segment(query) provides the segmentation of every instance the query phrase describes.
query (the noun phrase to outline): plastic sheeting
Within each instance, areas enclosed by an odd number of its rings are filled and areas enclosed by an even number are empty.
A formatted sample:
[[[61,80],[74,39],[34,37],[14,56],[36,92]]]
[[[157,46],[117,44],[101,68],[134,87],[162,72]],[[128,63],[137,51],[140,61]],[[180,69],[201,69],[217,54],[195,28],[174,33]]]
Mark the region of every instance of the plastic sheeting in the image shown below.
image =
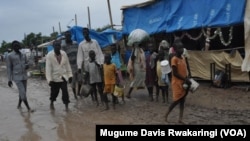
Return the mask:
[[[94,30],[90,30],[90,37],[98,41],[98,42],[102,49],[116,42],[117,41],[122,39],[122,32],[120,31],[109,29],[108,29],[102,32],[97,32]],[[83,27],[75,26],[70,29],[70,30],[72,34],[72,40],[77,41],[78,45],[84,39],[82,31]]]
[[[243,23],[244,18],[245,6],[246,0],[157,0],[153,3],[149,3],[148,5],[140,7],[141,6],[136,6],[123,9],[123,33],[128,34],[135,29],[140,28],[151,34],[162,32],[171,32],[191,29],[205,27],[217,27],[228,26]]]
[[[225,70],[225,65],[231,63],[231,80],[234,82],[249,82],[249,79],[248,72],[245,72],[241,71],[241,66],[243,59],[238,51],[236,49],[235,52],[233,54],[227,53],[224,51],[192,51],[190,50],[188,51],[190,56],[188,60],[189,62],[191,73],[192,77],[196,77],[201,78],[205,80],[210,80],[210,63],[215,63],[215,69],[218,70]]]

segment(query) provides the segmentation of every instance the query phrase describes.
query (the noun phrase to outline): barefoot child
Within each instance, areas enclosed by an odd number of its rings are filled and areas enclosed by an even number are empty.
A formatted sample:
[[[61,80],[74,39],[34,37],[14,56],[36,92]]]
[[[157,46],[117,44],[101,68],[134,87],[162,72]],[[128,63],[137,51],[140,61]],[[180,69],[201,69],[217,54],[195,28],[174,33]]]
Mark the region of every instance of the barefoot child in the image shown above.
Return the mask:
[[[113,107],[115,110],[115,106],[117,99],[117,97],[113,95],[114,91],[114,90],[116,82],[116,68],[115,64],[111,63],[111,55],[107,54],[105,56],[103,68],[104,78],[104,95],[103,95],[106,108],[104,109],[107,110],[109,109],[108,100],[108,95],[106,94],[110,94],[112,95],[112,99]]]
[[[92,90],[94,97],[94,98],[96,102],[97,106],[99,106],[99,103],[97,93],[97,88],[101,98],[101,102],[103,98],[102,99],[103,91],[103,84],[101,75],[101,71],[100,67],[101,67],[96,61],[95,59],[96,55],[94,51],[92,50],[90,50],[89,53],[89,62],[87,62],[85,70],[86,72],[85,80],[89,79],[88,80],[89,83],[93,89],[93,92]]]

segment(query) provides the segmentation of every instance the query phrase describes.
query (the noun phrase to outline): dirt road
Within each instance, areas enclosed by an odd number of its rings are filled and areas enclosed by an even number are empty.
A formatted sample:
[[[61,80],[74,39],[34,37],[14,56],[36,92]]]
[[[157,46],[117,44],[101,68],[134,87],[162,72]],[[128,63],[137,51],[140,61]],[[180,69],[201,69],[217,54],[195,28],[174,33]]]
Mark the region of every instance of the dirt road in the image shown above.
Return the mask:
[[[61,100],[61,94],[58,98],[55,104],[55,111],[51,111],[49,107],[49,87],[45,79],[41,79],[38,77],[31,77],[28,81],[28,98],[31,107],[37,110],[33,113],[28,113],[24,106],[22,110],[19,110],[15,107],[17,106],[18,96],[16,87],[10,88],[7,85],[6,67],[0,64],[0,112],[0,141],[22,141],[26,140],[39,141],[91,141],[95,140],[95,124],[160,124],[164,125],[173,124],[177,124],[177,122],[179,111],[179,107],[176,107],[170,115],[169,118],[170,123],[166,123],[164,120],[164,115],[170,103],[164,103],[155,101],[151,102],[148,99],[148,95],[145,89],[134,91],[131,99],[127,99],[125,104],[119,104],[115,110],[111,109],[104,112],[102,111],[103,107],[101,106],[98,107],[92,102],[90,97],[77,100],[75,100],[72,91],[69,89],[71,102],[69,106],[70,111],[66,112]],[[238,88],[234,87],[227,89],[221,89],[210,87],[209,83],[201,82],[199,88],[195,93],[191,93],[187,96],[184,114],[184,122],[191,125],[195,125],[204,124],[208,125],[221,124],[250,124],[250,93]],[[171,102],[171,89],[170,92],[169,98]]]

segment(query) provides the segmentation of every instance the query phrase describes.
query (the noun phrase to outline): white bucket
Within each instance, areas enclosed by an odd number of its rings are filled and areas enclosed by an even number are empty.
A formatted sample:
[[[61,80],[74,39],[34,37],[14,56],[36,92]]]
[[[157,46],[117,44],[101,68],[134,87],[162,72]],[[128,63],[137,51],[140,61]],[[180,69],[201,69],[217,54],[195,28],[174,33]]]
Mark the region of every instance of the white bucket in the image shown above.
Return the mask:
[[[161,61],[160,65],[161,63],[161,69],[163,74],[167,74],[171,72],[171,68],[168,60],[165,60]]]
[[[195,81],[195,80],[191,78],[190,80],[192,84],[191,85],[190,90],[191,92],[195,92],[199,86],[199,83]]]
[[[28,71],[27,74],[28,77],[31,77],[32,76],[32,72],[30,71]]]

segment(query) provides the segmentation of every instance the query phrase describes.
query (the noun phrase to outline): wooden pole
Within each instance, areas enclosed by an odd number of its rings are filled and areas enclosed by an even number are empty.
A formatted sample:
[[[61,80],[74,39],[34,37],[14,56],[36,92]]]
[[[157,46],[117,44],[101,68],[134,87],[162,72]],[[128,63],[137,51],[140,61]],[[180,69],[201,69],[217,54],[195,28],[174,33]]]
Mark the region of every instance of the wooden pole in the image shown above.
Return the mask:
[[[88,13],[88,19],[89,25],[88,23],[88,28],[91,29],[91,25],[90,12],[89,7],[87,7]]]
[[[75,26],[77,26],[77,15],[75,13]]]
[[[113,25],[112,14],[110,4],[110,0],[107,0],[108,5],[109,15],[111,27],[113,30]]]
[[[59,32],[61,35],[61,26],[59,21]]]

